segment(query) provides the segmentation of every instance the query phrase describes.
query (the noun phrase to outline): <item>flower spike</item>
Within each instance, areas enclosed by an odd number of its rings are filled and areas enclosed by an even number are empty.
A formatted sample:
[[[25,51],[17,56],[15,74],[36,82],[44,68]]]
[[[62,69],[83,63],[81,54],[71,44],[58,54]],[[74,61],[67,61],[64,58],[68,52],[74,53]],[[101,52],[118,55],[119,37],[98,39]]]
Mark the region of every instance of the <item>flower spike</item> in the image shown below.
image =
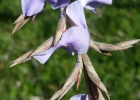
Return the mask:
[[[51,5],[52,9],[56,9],[60,8],[60,15],[54,36],[53,36],[48,39],[38,47],[35,49],[29,51],[18,58],[12,62],[11,67],[16,65],[27,61],[33,58],[37,60],[42,64],[44,64],[58,48],[62,48],[67,51],[70,55],[74,56],[75,53],[77,55],[77,59],[76,63],[68,77],[64,83],[54,94],[51,98],[50,100],[54,100],[56,99],[60,100],[71,88],[74,84],[76,84],[76,88],[77,90],[79,86],[81,81],[82,70],[84,70],[84,74],[87,90],[87,94],[73,96],[70,100],[105,100],[105,99],[102,94],[102,92],[106,94],[106,95],[110,100],[110,95],[105,86],[102,82],[95,70],[87,54],[89,47],[102,54],[106,55],[111,56],[110,52],[113,51],[121,51],[127,49],[131,47],[136,43],[140,41],[140,39],[138,39],[127,41],[122,42],[115,44],[110,44],[97,42],[93,41],[90,37],[90,33],[89,33],[84,12],[84,8],[90,10],[95,13],[94,9],[98,7],[103,4],[112,4],[112,0],[76,0],[70,4],[70,0],[21,0],[22,9],[22,13],[17,19],[14,23],[15,25],[12,34],[14,33],[27,23],[30,20],[32,23],[38,13],[42,11],[46,4],[47,3]],[[70,26],[67,30],[66,28],[66,21],[67,19]]]

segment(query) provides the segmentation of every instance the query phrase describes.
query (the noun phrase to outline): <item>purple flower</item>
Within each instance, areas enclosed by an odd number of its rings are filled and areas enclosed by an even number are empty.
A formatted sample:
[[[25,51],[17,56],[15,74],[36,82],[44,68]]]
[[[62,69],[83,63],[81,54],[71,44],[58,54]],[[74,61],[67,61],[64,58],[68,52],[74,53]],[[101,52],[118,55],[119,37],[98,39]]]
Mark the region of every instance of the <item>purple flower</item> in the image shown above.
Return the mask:
[[[85,20],[84,9],[82,5],[81,5],[79,1],[76,1],[68,5],[67,10],[66,8],[66,13],[71,20],[79,27],[81,27],[85,29],[87,29],[86,18]]]
[[[26,17],[27,16],[31,16],[35,15],[40,12],[41,12],[45,5],[46,1],[47,0],[21,0],[22,8],[23,15]]]
[[[89,100],[88,95],[86,94],[79,94],[77,95],[76,95],[70,98],[70,100]]]
[[[44,7],[46,2],[48,2],[54,10],[55,9],[56,9],[66,5],[69,5],[67,4],[71,1],[69,0],[21,0],[22,8],[23,15],[26,17],[27,16],[32,16],[37,14],[42,11]]]
[[[98,7],[103,4],[110,4],[108,5],[112,4],[112,0],[79,0],[82,5],[87,9],[92,10],[90,11],[95,12],[94,9]]]
[[[61,47],[65,49],[65,50],[69,52],[69,54],[74,55],[75,53],[79,54],[83,54],[87,52],[89,47],[89,42],[90,38],[89,33],[87,29],[79,28],[81,27],[73,26],[75,27],[71,27],[63,34],[61,39],[55,47],[52,47],[41,53],[36,55],[36,56],[33,57],[38,60],[40,63],[44,64],[49,58],[53,53],[55,50]]]
[[[87,25],[85,19],[83,8],[81,4],[80,5],[79,1],[76,1],[72,3],[67,7],[66,12],[66,13],[71,20],[77,25],[72,27],[71,27],[63,33],[63,34],[60,40],[56,46],[54,47],[52,47],[41,53],[34,56],[35,60],[36,58],[40,63],[44,64],[49,58],[53,53],[55,50],[61,47],[65,49],[69,54],[74,55],[75,53],[78,54],[82,54],[87,53],[89,47],[90,37],[89,32],[87,28]],[[73,17],[74,16],[76,17]]]

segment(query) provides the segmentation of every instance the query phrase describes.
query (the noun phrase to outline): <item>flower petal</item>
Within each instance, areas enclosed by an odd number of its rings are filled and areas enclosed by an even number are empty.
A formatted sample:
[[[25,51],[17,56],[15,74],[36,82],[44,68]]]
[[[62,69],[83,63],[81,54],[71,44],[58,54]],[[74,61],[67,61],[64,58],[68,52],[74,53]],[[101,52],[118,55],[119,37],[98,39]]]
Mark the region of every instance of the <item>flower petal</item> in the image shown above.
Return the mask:
[[[88,95],[86,94],[80,94],[76,95],[70,98],[70,100],[89,100],[88,97]]]
[[[89,47],[90,38],[89,33],[87,29],[85,29],[75,26],[76,27],[71,27],[65,32],[67,33],[64,33],[60,41],[60,43],[63,42],[64,43],[71,48],[72,52],[74,52],[78,54],[83,54],[87,52]],[[66,45],[65,48],[67,48]]]
[[[85,18],[83,6],[81,5],[79,1],[76,1],[68,5],[67,10],[66,8],[66,13],[68,16],[77,26],[87,29],[87,26]]]
[[[48,49],[45,51],[41,53],[34,56],[35,59],[37,60],[42,64],[44,64],[50,57],[56,49],[56,47],[51,47],[53,48]]]
[[[51,6],[53,8],[51,9],[56,9],[61,7],[64,6],[68,5],[70,2],[70,0],[47,0]]]
[[[26,17],[27,16],[32,16],[37,14],[37,13],[41,12],[45,4],[46,0],[21,0],[22,8],[23,15]]]
[[[89,33],[87,29],[85,29],[75,26],[76,27],[71,27],[63,34],[61,39],[55,47],[52,47],[41,53],[34,56],[34,58],[38,60],[39,62],[43,64],[48,60],[55,50],[61,47],[62,47],[67,50],[69,54],[74,55],[74,53],[80,54],[84,54],[88,51],[90,39]]]
[[[112,4],[112,0],[79,0],[80,2],[83,6],[84,7],[87,9],[92,10],[90,11],[95,12],[94,9],[98,7],[103,4],[110,4],[108,5]]]

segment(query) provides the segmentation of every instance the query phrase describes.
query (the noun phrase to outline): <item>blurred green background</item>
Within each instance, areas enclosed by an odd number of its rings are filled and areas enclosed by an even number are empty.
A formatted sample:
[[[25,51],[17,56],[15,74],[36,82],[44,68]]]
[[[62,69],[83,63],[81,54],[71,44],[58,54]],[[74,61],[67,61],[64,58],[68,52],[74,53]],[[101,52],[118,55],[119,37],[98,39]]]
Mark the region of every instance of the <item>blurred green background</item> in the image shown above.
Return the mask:
[[[27,24],[13,35],[11,35],[12,30],[14,27],[13,23],[17,17],[21,14],[21,9],[20,0],[0,0],[0,100],[49,100],[49,99],[61,84],[65,81],[76,61],[76,56],[72,57],[62,49],[58,49],[44,65],[42,65],[34,59],[25,63],[16,66],[12,68],[9,68],[10,62],[29,50],[37,47],[53,34],[55,30],[59,16],[59,10],[52,10],[48,4],[42,12],[38,14],[34,22]],[[88,53],[89,57],[97,72],[103,82],[111,95],[111,100],[140,100],[140,47],[140,43],[138,43],[132,48],[124,51],[124,53],[120,52],[112,52],[113,56],[109,57],[98,53],[90,49]],[[87,22],[90,30],[92,39],[99,42],[114,43],[137,38],[140,38],[140,0],[114,0],[112,6],[104,5],[96,9],[97,13],[96,15],[85,9]],[[86,93],[86,89],[84,79],[83,77],[80,86],[78,90],[76,90],[75,86],[64,96],[62,100],[69,100],[70,97],[76,94]]]

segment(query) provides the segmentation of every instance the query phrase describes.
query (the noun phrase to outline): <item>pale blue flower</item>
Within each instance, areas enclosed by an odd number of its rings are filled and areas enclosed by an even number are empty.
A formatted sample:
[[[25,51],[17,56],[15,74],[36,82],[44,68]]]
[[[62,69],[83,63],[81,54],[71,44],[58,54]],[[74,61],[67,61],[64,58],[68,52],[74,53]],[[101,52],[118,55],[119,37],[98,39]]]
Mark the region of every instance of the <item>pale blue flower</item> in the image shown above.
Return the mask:
[[[85,19],[83,8],[83,6],[78,2],[80,1],[76,1],[74,2],[69,5],[68,6],[66,10],[66,13],[69,17],[77,26],[73,26],[69,28],[69,29],[64,32],[60,40],[56,46],[54,47],[52,47],[41,53],[36,55],[36,56],[33,57],[38,60],[40,63],[44,64],[49,58],[53,53],[55,50],[61,47],[65,49],[65,50],[69,52],[69,54],[74,55],[75,53],[78,54],[82,54],[87,53],[89,47],[90,37],[89,30],[88,32],[87,25]],[[74,16],[76,17],[73,17]]]

